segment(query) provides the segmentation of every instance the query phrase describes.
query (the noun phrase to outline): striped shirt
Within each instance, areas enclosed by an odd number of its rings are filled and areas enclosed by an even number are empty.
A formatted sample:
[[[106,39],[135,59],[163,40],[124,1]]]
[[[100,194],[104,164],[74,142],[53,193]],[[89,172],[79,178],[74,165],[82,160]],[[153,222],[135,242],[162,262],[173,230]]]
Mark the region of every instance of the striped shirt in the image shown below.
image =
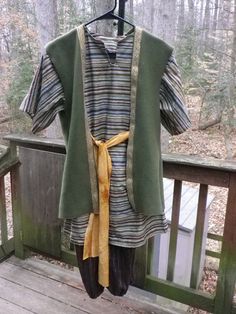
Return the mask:
[[[84,89],[84,97],[89,127],[92,134],[96,139],[105,141],[120,132],[129,130],[130,107],[131,71],[133,40],[133,33],[115,38],[102,36],[91,32],[85,27],[86,60]],[[126,186],[126,163],[127,141],[108,149],[112,162],[112,170],[110,190],[110,215],[109,238],[110,244],[126,247],[137,247],[143,245],[148,238],[159,232],[164,232],[168,229],[165,215],[148,216],[135,212],[129,203]],[[47,127],[53,120],[58,112],[63,109],[63,88],[51,61],[48,55],[44,55],[38,68],[28,93],[19,108],[28,113],[33,120],[32,132],[35,133]],[[173,55],[169,59],[162,81],[160,93],[160,107],[162,124],[172,134],[180,134],[191,125],[186,111],[179,70]],[[64,230],[70,237],[71,243],[83,245],[85,232],[88,222],[89,214],[74,218],[65,220]]]

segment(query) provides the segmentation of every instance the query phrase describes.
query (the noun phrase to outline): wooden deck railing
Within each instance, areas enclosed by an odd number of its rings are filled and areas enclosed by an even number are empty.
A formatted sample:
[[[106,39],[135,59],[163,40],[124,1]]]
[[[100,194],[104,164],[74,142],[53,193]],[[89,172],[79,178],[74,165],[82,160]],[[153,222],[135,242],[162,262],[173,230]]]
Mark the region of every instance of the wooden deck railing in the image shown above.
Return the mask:
[[[235,290],[236,276],[236,163],[195,157],[164,155],[164,177],[170,178],[175,180],[174,188],[173,207],[170,238],[167,280],[165,281],[155,278],[146,272],[144,284],[145,289],[171,299],[211,312],[219,314],[226,313],[236,313],[236,309],[233,303],[233,298]],[[215,252],[210,250],[206,250],[206,254],[220,259],[216,292],[213,296],[207,293],[204,293],[197,290],[197,281],[199,274],[199,270],[202,247],[202,240],[208,190],[208,185],[228,188],[228,194],[223,237],[208,232],[208,238],[218,241],[222,241],[222,248],[220,253]],[[194,182],[200,184],[199,191],[198,208],[194,242],[193,257],[191,272],[190,288],[178,285],[173,283],[173,272],[175,261],[177,237],[182,181]],[[148,257],[153,254],[147,255],[147,263],[151,263]]]
[[[236,279],[236,167],[235,163],[200,158],[175,155],[163,155],[164,167],[164,177],[174,179],[174,189],[168,264],[166,281],[150,275],[151,264],[153,260],[153,247],[151,240],[147,246],[137,249],[136,270],[136,285],[161,296],[217,314],[236,313],[236,308],[233,301]],[[14,240],[15,254],[20,257],[24,257],[29,249],[38,251],[44,254],[48,254],[73,265],[77,265],[74,251],[62,246],[61,229],[61,221],[57,219],[57,211],[61,179],[65,155],[65,149],[63,141],[45,139],[29,136],[10,135],[6,137],[10,142],[11,152],[0,160],[0,177],[10,169],[12,173],[14,224]],[[175,265],[179,218],[181,199],[182,181],[194,182],[200,184],[196,225],[190,283],[190,287],[183,286],[173,282]],[[220,253],[211,251],[202,246],[203,230],[206,208],[206,203],[209,185],[228,188],[228,196],[223,237],[208,232],[208,238],[222,242],[222,248]],[[214,295],[200,291],[197,286],[199,274],[200,258],[202,249],[206,250],[206,254],[220,259],[216,292]],[[3,158],[7,160],[7,164],[11,162],[10,168],[3,165]],[[1,215],[4,221],[4,206],[0,205]],[[21,166],[17,167],[17,156],[21,162]],[[6,235],[4,230],[2,234],[5,242]],[[4,188],[1,178],[1,192]],[[19,152],[16,157],[16,146]]]
[[[15,182],[16,176],[16,169],[19,165],[19,161],[15,150],[15,146],[10,146],[0,157],[0,230],[1,234],[0,241],[0,261],[7,257],[11,253],[14,251],[14,238],[9,236],[8,231],[7,217],[9,214],[13,215],[13,211],[12,209],[15,209],[16,207],[17,198]],[[10,173],[10,177],[11,187],[10,191],[11,195],[10,194],[12,206],[9,210],[12,210],[12,213],[7,213],[6,206],[6,198],[7,200],[6,193],[5,182],[4,177]]]

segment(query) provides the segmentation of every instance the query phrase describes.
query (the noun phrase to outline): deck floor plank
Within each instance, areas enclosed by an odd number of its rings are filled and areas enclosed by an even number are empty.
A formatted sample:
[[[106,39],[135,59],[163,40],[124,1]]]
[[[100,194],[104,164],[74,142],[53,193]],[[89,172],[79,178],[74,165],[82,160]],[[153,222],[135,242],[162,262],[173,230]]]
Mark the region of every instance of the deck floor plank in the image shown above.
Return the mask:
[[[111,295],[107,290],[98,298],[94,300],[90,299],[84,289],[79,272],[78,270],[72,271],[32,257],[25,260],[21,260],[13,256],[0,265],[0,287],[1,291],[0,304],[0,313],[10,313],[25,314],[29,313],[42,314],[48,314],[63,313],[71,314],[75,313],[80,314],[105,314],[165,314],[170,313],[154,305],[146,302],[142,302],[142,294],[136,299],[131,296],[117,297]]]
[[[8,280],[22,286],[26,289],[29,289],[35,292],[43,295],[51,299],[55,300],[59,300],[66,305],[75,307],[77,309],[81,309],[81,314],[83,310],[83,313],[102,313],[105,305],[107,311],[110,307],[110,314],[114,309],[114,313],[120,313],[120,306],[116,304],[111,304],[110,300],[103,300],[99,298],[91,302],[85,291],[70,286],[64,283],[53,280],[49,280],[48,277],[43,276],[27,270],[15,265],[12,265],[8,263],[4,263],[0,268],[0,280],[3,279]],[[123,313],[127,313],[124,310],[123,308]]]
[[[69,305],[64,304],[58,300],[53,299],[45,295],[36,292],[21,285],[11,281],[1,278],[0,279],[0,283],[1,297],[8,301],[18,305],[35,313],[40,314],[54,314],[58,313],[62,314],[67,313],[76,314],[84,314],[84,312]]]
[[[18,305],[15,304],[4,299],[0,296],[0,313],[9,314],[32,314],[33,312],[23,308]]]

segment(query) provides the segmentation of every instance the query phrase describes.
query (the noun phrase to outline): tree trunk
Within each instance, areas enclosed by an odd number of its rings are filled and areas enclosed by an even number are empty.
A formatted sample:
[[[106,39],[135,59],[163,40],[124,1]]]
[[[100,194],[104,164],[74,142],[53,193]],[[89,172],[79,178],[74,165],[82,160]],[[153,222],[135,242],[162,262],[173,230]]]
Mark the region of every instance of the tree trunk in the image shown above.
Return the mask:
[[[129,19],[132,23],[134,19],[134,4],[133,0],[129,0],[128,2],[129,6],[128,12],[129,18]]]
[[[205,10],[203,26],[203,30],[204,34],[203,39],[205,40],[203,40],[205,51],[209,46],[209,40],[210,24],[210,0],[206,0]]]
[[[105,36],[113,36],[114,34],[115,28],[113,27],[114,23],[114,20],[102,20],[96,22],[96,32]],[[114,1],[112,0],[97,0],[96,3],[96,17],[101,15],[106,12],[110,10],[114,7]],[[118,5],[117,8],[118,10]]]
[[[216,39],[217,33],[216,33],[218,21],[219,4],[219,0],[215,0],[214,7],[214,12],[213,19],[212,30],[213,40],[211,41],[211,45],[214,49],[215,47]]]
[[[91,16],[91,10],[93,6],[92,3],[86,8],[86,0],[73,0],[76,8],[76,13],[79,18],[79,21],[82,22],[86,21],[86,18],[88,14],[89,12]]]
[[[194,7],[194,0],[188,0],[189,16],[188,24],[192,27],[194,27],[195,23]]]
[[[162,39],[169,43],[169,44],[174,45],[175,40],[176,20],[176,0],[169,0],[165,1],[160,1],[160,2],[157,8],[157,14],[154,16],[157,16],[155,25],[154,30],[155,34],[156,34]]]
[[[164,1],[160,0],[157,4],[157,1],[151,0],[150,7],[151,11],[148,17],[149,21],[149,24],[152,31],[156,35],[171,45],[174,45],[175,40],[176,20],[176,0],[170,0]],[[165,130],[163,126],[161,129],[161,142],[162,152],[168,152],[170,134]],[[156,13],[154,9],[154,8],[156,8]],[[146,3],[144,4],[148,7]]]
[[[177,29],[177,35],[180,39],[183,35],[185,24],[185,2],[184,0],[180,0],[180,4],[178,16]]]
[[[205,1],[203,0],[201,2],[200,12],[199,25],[200,29],[204,28],[203,27],[204,15],[204,7]]]
[[[225,117],[225,123],[224,127],[225,141],[227,159],[233,159],[234,155],[233,149],[232,138],[231,134],[232,130],[236,128],[236,0],[234,0],[233,26],[233,38],[232,43],[231,56],[230,73],[229,92],[230,98],[226,105],[225,110],[223,114]]]
[[[222,24],[223,22],[222,27],[224,29],[230,29],[231,15],[232,9],[231,5],[231,1],[229,0],[224,0],[223,2],[222,15],[223,19],[222,20]],[[233,27],[234,29],[234,26]]]
[[[148,30],[148,31],[152,33],[154,30],[154,16],[156,16],[156,9],[154,8],[158,7],[157,0],[145,0],[147,1],[143,1],[143,27]]]
[[[58,35],[59,26],[58,24],[57,5],[57,1],[55,0],[36,0],[35,3],[35,7],[37,22],[37,26],[39,37],[39,41],[42,54],[44,52],[44,48],[46,44]]]
[[[57,10],[57,4],[56,0],[36,0],[35,4],[35,8],[37,21],[37,26],[39,38],[40,49],[42,54],[46,53],[45,52],[45,45],[57,36],[59,31],[58,19]],[[44,132],[47,137],[56,138],[62,138],[62,133],[61,128],[58,116],[57,116],[53,123],[47,128]]]
[[[214,7],[214,12],[213,21],[212,28],[213,32],[216,32],[217,26],[218,17],[219,5],[219,0],[215,0]]]
[[[202,49],[204,38],[204,26],[203,28],[204,20],[204,11],[205,13],[204,9],[205,1],[203,0],[201,2],[200,10],[200,14],[199,21],[197,24],[200,31],[200,38],[198,44],[197,51],[197,55],[200,56],[203,54],[203,50],[205,49]]]

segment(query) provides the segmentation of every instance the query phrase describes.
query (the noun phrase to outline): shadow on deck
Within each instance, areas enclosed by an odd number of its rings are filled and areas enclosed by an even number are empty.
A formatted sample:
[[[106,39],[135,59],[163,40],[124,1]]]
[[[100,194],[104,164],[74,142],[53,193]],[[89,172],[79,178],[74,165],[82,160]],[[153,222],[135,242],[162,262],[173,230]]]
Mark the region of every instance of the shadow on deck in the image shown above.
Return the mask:
[[[83,286],[78,269],[72,271],[39,259],[32,257],[25,260],[21,260],[13,256],[0,264],[0,313],[15,314],[39,313],[56,314],[64,313],[71,314],[75,313],[110,314],[142,314],[166,314],[171,312],[148,303],[148,298],[143,296],[141,290],[131,287],[125,297],[114,297],[107,291],[95,300],[90,299],[86,293]],[[146,301],[139,301],[145,299]]]

